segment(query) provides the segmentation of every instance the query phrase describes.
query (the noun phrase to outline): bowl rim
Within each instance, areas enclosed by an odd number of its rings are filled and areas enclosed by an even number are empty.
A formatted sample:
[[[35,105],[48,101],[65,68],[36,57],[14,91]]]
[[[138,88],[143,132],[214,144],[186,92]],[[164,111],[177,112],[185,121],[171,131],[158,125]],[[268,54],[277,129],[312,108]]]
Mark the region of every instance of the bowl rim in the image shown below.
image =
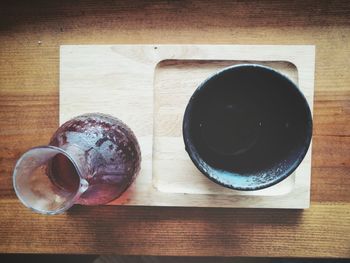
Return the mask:
[[[253,63],[255,64],[239,64],[226,67],[216,72],[205,79],[196,89],[191,96],[187,104],[183,118],[182,133],[186,151],[192,161],[199,171],[212,181],[218,184],[231,189],[245,191],[251,191],[264,189],[274,185],[284,180],[293,173],[304,159],[310,147],[311,143],[313,128],[313,123],[311,110],[306,98],[302,91],[299,88],[290,78],[278,71],[270,67]],[[277,176],[272,180],[266,183],[250,186],[241,187],[226,183],[211,175],[206,168],[211,167],[205,160],[200,157],[196,148],[190,138],[189,123],[193,102],[206,86],[209,81],[225,73],[236,70],[242,68],[259,68],[270,72],[277,75],[281,78],[288,82],[301,98],[307,115],[308,126],[304,146],[297,158],[281,175]],[[235,173],[227,171],[233,175]],[[214,169],[218,171],[218,168]]]

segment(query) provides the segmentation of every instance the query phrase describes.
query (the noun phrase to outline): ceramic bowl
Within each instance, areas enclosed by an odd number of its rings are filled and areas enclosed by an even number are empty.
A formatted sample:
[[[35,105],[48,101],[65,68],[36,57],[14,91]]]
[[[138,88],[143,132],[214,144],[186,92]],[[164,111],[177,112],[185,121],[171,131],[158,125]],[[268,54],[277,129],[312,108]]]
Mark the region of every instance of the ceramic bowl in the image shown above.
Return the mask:
[[[187,105],[183,120],[183,134],[186,150],[196,167],[206,176],[213,181],[226,187],[239,190],[259,190],[273,185],[290,176],[302,161],[308,150],[312,135],[312,115],[306,99],[295,83],[285,76],[272,68],[254,64],[242,64],[226,68],[208,78],[196,89]]]

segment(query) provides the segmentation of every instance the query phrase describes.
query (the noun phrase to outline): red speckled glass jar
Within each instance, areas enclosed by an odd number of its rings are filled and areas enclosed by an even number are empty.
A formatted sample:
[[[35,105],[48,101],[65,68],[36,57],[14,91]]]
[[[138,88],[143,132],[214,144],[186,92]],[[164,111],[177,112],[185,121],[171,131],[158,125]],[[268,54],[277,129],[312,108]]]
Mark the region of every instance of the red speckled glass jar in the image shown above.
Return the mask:
[[[21,156],[16,165],[13,176],[14,188],[18,197],[23,204],[37,212],[47,214],[56,214],[64,212],[74,204],[91,205],[105,204],[120,196],[131,184],[140,170],[141,155],[139,144],[132,130],[120,120],[109,115],[93,113],[79,116],[72,119],[63,124],[55,133],[51,139],[49,145],[32,148]]]

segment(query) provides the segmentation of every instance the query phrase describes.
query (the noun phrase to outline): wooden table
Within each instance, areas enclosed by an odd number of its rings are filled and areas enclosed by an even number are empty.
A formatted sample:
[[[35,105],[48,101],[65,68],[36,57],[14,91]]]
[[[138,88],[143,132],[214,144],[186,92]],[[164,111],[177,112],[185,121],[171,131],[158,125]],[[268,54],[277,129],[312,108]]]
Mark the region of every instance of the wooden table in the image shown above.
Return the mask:
[[[95,1],[79,1],[79,5],[74,1],[3,1],[0,5],[0,246],[0,252],[71,253],[113,253],[122,254],[227,256],[350,257],[350,2],[346,1],[238,1],[200,1]],[[139,43],[178,43],[277,44],[316,44],[316,65],[311,208],[307,210],[223,209],[130,207],[75,207],[65,214],[57,216],[38,215],[21,206],[12,189],[12,171],[16,160],[27,148],[37,145],[46,144],[58,125],[58,81],[59,45],[66,44],[100,44]]]

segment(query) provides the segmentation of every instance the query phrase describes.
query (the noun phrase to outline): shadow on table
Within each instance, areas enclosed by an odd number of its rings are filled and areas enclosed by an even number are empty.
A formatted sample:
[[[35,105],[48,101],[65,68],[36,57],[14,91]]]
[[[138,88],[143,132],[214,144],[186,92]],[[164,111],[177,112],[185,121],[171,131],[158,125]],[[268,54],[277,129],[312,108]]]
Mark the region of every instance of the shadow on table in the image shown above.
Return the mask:
[[[177,262],[186,263],[209,263],[213,262],[218,263],[316,263],[320,262],[321,263],[325,262],[330,263],[341,263],[350,262],[350,259],[317,259],[307,258],[309,259],[301,258],[296,259],[290,258],[286,259],[280,258],[257,258],[245,257],[247,258],[239,257],[165,257],[143,256],[123,256],[111,255],[107,256],[87,255],[75,255],[35,254],[0,254],[0,262],[13,263],[29,262],[38,263],[47,263],[45,262],[53,263],[179,263]]]
[[[67,212],[69,221],[76,227],[77,236],[84,231],[88,231],[89,240],[84,239],[85,235],[81,235],[82,240],[75,240],[75,242],[89,242],[89,253],[108,253],[133,254],[137,253],[162,254],[187,253],[190,247],[193,255],[202,250],[204,255],[227,256],[231,248],[240,249],[241,245],[251,242],[245,231],[255,231],[260,236],[276,229],[293,228],[299,224],[302,218],[303,210],[269,209],[229,209],[207,208],[145,207],[109,206],[86,207],[76,206]]]

